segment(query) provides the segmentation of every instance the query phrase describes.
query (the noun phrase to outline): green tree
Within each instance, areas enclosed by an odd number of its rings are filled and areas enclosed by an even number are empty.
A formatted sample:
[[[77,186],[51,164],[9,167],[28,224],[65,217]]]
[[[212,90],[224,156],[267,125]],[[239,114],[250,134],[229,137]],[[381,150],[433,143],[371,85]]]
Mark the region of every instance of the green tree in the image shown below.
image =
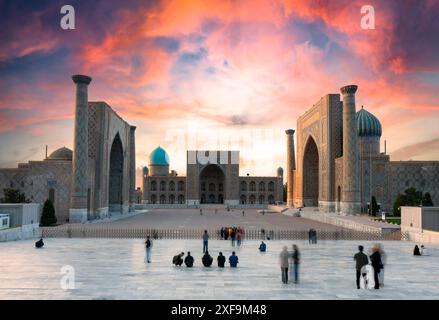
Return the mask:
[[[24,193],[20,192],[20,190],[9,188],[7,188],[3,190],[4,194],[4,196],[5,197],[1,198],[0,202],[5,203],[24,203],[31,202],[27,200]]]
[[[406,202],[405,195],[399,193],[397,196],[393,206],[393,215],[397,217],[400,217],[401,215],[401,206],[405,205],[405,200]]]
[[[378,214],[379,209],[378,202],[377,204],[376,198],[377,197],[373,196],[372,195],[371,204],[372,215],[376,216],[377,212]]]
[[[406,200],[404,205],[409,206],[418,206],[422,204],[422,193],[421,191],[417,191],[414,187],[408,189],[404,192],[406,199],[404,200]]]
[[[52,202],[48,199],[47,199],[44,204],[41,217],[40,225],[43,226],[51,226],[55,224],[56,224],[57,220],[55,213],[55,209]]]
[[[422,202],[422,206],[434,206],[431,196],[429,192],[426,192],[423,197]]]

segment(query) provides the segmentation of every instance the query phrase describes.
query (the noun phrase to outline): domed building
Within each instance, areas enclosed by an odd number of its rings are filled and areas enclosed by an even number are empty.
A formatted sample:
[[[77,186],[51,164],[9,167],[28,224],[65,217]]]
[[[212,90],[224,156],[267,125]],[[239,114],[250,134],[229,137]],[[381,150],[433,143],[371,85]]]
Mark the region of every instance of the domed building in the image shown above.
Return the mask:
[[[270,177],[252,176],[239,176],[239,151],[187,151],[187,177],[180,176],[173,170],[169,172],[170,161],[167,152],[159,146],[150,153],[148,166],[149,170],[144,169],[143,180],[143,203],[153,205],[182,206],[205,204],[222,204],[230,206],[245,205],[251,205],[258,206],[283,202],[283,169],[279,167],[277,171],[277,176]]]
[[[297,146],[295,151],[294,144],[288,146],[289,158],[294,159],[293,170],[286,173],[289,181],[294,181],[288,187],[288,203],[296,207],[318,207],[323,212],[339,212],[345,214],[355,214],[367,212],[370,201],[374,196],[383,211],[391,212],[397,195],[412,187],[423,192],[429,192],[432,196],[434,204],[439,204],[439,161],[390,161],[390,157],[386,153],[386,147],[381,151],[382,126],[378,118],[362,106],[357,112],[355,97],[358,86],[349,84],[340,89],[343,100],[340,99],[340,94],[327,94],[319,100],[298,119],[296,136]],[[294,141],[294,130],[286,130],[288,141]]]
[[[47,159],[48,160],[59,160],[72,161],[73,153],[73,151],[65,147],[62,147],[52,152]]]

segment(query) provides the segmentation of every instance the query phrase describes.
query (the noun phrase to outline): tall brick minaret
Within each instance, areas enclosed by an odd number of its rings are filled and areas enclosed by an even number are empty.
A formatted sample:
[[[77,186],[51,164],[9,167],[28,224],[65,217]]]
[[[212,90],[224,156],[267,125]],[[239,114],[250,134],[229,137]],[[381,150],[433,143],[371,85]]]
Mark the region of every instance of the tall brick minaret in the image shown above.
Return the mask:
[[[341,212],[344,214],[355,214],[360,213],[361,209],[359,173],[359,162],[358,137],[356,125],[356,117],[355,94],[358,87],[355,85],[348,85],[341,88],[341,92],[343,95],[343,184],[341,204]]]

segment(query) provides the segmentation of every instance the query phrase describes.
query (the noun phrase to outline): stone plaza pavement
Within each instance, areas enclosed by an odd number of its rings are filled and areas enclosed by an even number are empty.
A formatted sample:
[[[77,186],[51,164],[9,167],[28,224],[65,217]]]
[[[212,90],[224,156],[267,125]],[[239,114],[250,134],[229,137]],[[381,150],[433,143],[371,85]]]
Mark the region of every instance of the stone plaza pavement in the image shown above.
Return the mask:
[[[144,240],[94,239],[46,239],[44,249],[34,249],[34,240],[0,243],[0,299],[233,299],[439,299],[439,247],[428,246],[430,256],[414,257],[412,251],[414,244],[409,242],[388,241],[383,242],[388,257],[385,272],[385,287],[379,290],[356,290],[353,255],[360,243],[368,250],[374,242],[340,241],[320,241],[315,246],[303,241],[267,241],[267,252],[262,254],[257,251],[258,241],[247,241],[240,247],[232,247],[228,240],[210,240],[209,250],[214,258],[214,267],[204,268],[201,263],[202,240],[154,240],[152,264],[146,265],[144,261]],[[290,248],[293,243],[298,244],[302,255],[300,284],[281,284],[278,256],[284,244]],[[233,248],[239,256],[239,264],[237,269],[226,268],[220,269],[216,267],[216,257],[220,249],[228,258]],[[174,267],[170,261],[177,252],[190,250],[195,258],[194,268]],[[66,265],[72,266],[75,271],[75,289],[63,290],[60,283],[63,276],[60,269]]]
[[[311,228],[318,230],[332,231],[344,229],[340,227],[304,218],[287,216],[279,213],[265,213],[263,216],[257,209],[245,209],[244,217],[242,214],[242,209],[235,209],[229,212],[225,209],[219,209],[216,215],[214,209],[203,209],[203,213],[201,216],[198,209],[151,209],[146,212],[120,219],[116,221],[106,222],[97,221],[86,225],[91,225],[95,227],[101,226],[118,228],[145,228],[168,229],[202,229],[220,228],[224,226],[240,226],[247,230],[251,229],[258,230],[262,228],[269,230],[308,230]]]

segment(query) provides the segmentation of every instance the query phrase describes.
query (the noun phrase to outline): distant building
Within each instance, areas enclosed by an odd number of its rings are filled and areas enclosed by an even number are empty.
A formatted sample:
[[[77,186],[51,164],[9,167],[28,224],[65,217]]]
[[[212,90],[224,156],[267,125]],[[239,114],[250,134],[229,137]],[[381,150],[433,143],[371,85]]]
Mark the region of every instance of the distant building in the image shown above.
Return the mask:
[[[439,205],[439,161],[390,161],[390,156],[380,150],[380,138],[382,134],[382,127],[380,121],[363,107],[357,112],[355,100],[356,84],[340,88],[344,100],[340,101],[340,94],[329,94],[323,97],[297,120],[297,150],[294,149],[293,130],[287,130],[289,169],[287,167],[287,177],[295,182],[289,184],[287,201],[290,206],[298,207],[307,206],[319,207],[321,211],[348,214],[366,212],[372,196],[376,197],[377,202],[381,205],[381,209],[388,212],[392,210],[393,204],[398,194],[411,187],[424,192],[429,192],[435,205]]]
[[[166,151],[159,146],[149,156],[149,167],[143,167],[143,203],[154,204],[183,204],[187,205],[210,204],[221,204],[233,206],[238,205],[261,205],[283,203],[283,169],[279,168],[276,176],[269,177],[255,176],[239,176],[239,151],[187,151],[187,176],[179,176],[174,170],[169,171],[170,160]]]

